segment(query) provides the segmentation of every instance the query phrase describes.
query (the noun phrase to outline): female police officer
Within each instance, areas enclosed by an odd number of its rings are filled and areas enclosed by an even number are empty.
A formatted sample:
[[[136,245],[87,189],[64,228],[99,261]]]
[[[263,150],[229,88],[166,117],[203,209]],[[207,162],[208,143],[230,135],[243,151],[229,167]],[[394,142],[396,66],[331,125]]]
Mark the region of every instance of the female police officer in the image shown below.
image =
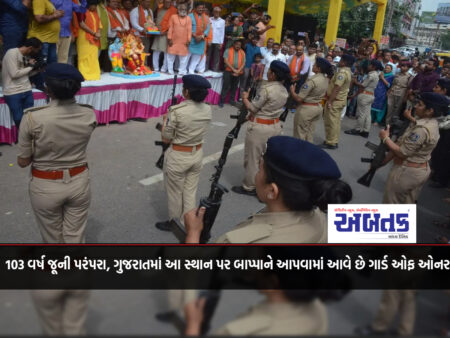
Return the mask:
[[[96,125],[96,117],[92,107],[75,103],[74,95],[80,90],[83,77],[79,71],[71,65],[54,63],[47,66],[44,74],[47,91],[52,102],[47,106],[28,109],[22,121],[19,136],[19,144],[18,163],[20,167],[32,166],[32,176],[29,186],[30,201],[44,242],[49,243],[83,243],[85,239],[85,232],[88,210],[90,203],[90,189],[86,150],[91,135]]]
[[[211,107],[203,102],[208,94],[208,89],[212,87],[206,79],[198,75],[187,75],[182,77],[183,83],[183,95],[187,100],[179,104],[171,107],[168,114],[164,116],[162,132],[162,138],[163,142],[172,144],[166,152],[164,164],[164,177],[165,185],[168,196],[168,207],[169,219],[181,218],[184,213],[195,207],[196,201],[196,194],[202,163],[203,155],[202,144],[211,119]],[[157,228],[164,231],[171,231],[170,223],[166,221],[156,223]]]
[[[385,130],[380,131],[379,136],[383,143],[388,147],[390,151],[386,157],[383,164],[388,164],[392,159],[395,163],[390,172],[386,185],[383,199],[383,203],[400,204],[414,204],[418,197],[421,189],[427,180],[430,174],[430,169],[428,164],[431,154],[439,139],[439,131],[437,118],[448,111],[449,100],[445,96],[435,93],[421,93],[418,103],[415,106],[415,118],[410,117],[411,110],[405,111],[405,116],[412,120],[412,123],[401,137],[397,143],[393,142],[389,137],[389,127]]]
[[[256,196],[255,185],[255,175],[258,170],[258,162],[268,138],[281,134],[282,128],[279,122],[279,118],[288,99],[288,93],[283,82],[289,79],[290,73],[289,67],[285,63],[275,60],[270,64],[270,68],[268,72],[268,82],[261,87],[257,96],[255,102],[250,102],[248,93],[243,93],[242,97],[243,103],[249,112],[248,120],[249,119],[245,141],[244,160],[245,175],[242,186],[235,186],[231,189],[237,193]]]
[[[284,336],[293,335],[297,336],[308,335],[324,335],[328,333],[328,321],[327,310],[322,301],[338,301],[345,295],[342,288],[347,284],[344,276],[333,276],[334,290],[317,290],[317,285],[323,282],[324,274],[312,274],[305,278],[298,274],[294,274],[290,271],[280,272],[262,271],[252,274],[253,278],[257,278],[256,283],[260,293],[264,295],[264,300],[252,307],[247,311],[215,331],[213,335],[234,336]],[[185,335],[192,336],[200,334],[204,318],[206,299],[200,298],[185,305],[184,309],[186,325]],[[298,248],[281,247],[269,252],[276,252],[278,259],[291,259],[298,254]]]
[[[312,71],[316,74],[308,79],[301,89],[298,95],[295,92],[295,85],[291,86],[290,90],[293,98],[299,104],[294,117],[294,132],[293,136],[312,143],[314,134],[315,124],[323,113],[322,100],[325,98],[329,83],[329,79],[333,76],[333,67],[326,59],[317,57]]]
[[[266,152],[260,160],[259,170],[255,178],[257,195],[260,201],[266,204],[266,209],[261,213],[254,216],[231,231],[223,235],[218,239],[217,243],[327,243],[327,228],[326,217],[322,211],[326,210],[328,204],[333,203],[339,204],[346,203],[352,198],[352,192],[350,186],[339,179],[341,174],[334,160],[323,150],[311,143],[287,136],[276,136],[268,139]],[[184,216],[187,233],[186,243],[198,243],[203,224],[205,208],[192,210]]]

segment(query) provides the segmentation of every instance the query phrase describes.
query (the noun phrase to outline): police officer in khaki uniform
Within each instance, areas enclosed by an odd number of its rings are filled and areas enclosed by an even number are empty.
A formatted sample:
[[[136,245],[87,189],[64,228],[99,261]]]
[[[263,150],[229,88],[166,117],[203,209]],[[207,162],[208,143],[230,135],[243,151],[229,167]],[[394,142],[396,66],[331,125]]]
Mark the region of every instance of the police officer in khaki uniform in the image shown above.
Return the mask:
[[[388,92],[388,98],[386,120],[386,124],[390,124],[393,117],[398,117],[400,113],[402,106],[403,102],[406,102],[407,89],[413,77],[409,72],[411,66],[411,62],[402,61],[400,64],[400,68],[401,72],[396,75],[393,81],[391,89]]]
[[[345,131],[345,134],[354,135],[359,135],[365,138],[368,138],[371,126],[371,107],[374,100],[374,93],[375,89],[378,85],[379,79],[378,71],[384,70],[382,64],[377,60],[371,60],[368,66],[368,76],[362,83],[354,82],[356,86],[360,87],[360,92],[357,98],[357,108],[356,112],[357,118],[357,128]]]
[[[183,96],[187,99],[180,104],[170,107],[168,114],[164,116],[162,132],[162,138],[163,142],[172,144],[166,152],[164,163],[164,178],[165,186],[168,196],[168,206],[169,220],[175,218],[181,218],[184,213],[195,207],[196,203],[196,195],[202,164],[203,154],[202,145],[212,117],[211,107],[203,102],[208,94],[208,89],[212,87],[206,79],[198,75],[187,75],[183,78]],[[157,228],[164,231],[170,231],[171,227],[169,221],[155,223]]]
[[[32,298],[35,305],[43,333],[49,336],[78,336],[86,334],[85,324],[87,319],[88,303],[90,295],[90,290],[32,290]]]
[[[430,174],[430,170],[428,162],[431,157],[431,153],[437,144],[439,137],[439,130],[437,118],[443,114],[447,114],[449,101],[445,96],[435,93],[424,93],[420,95],[419,101],[415,106],[415,118],[411,117],[411,110],[406,110],[404,115],[413,121],[405,132],[395,144],[389,137],[389,127],[385,130],[381,130],[379,135],[381,140],[390,150],[383,164],[387,164],[393,159],[394,163],[387,180],[383,199],[383,203],[394,204],[412,204],[416,203],[421,189],[427,180]]]
[[[213,335],[228,336],[259,336],[263,335],[276,336],[284,336],[293,335],[297,336],[308,335],[326,335],[328,332],[328,319],[327,310],[322,301],[317,298],[311,301],[292,301],[284,295],[286,293],[282,290],[262,290],[260,291],[266,298],[266,300],[250,308],[247,312],[242,314],[235,319],[229,322],[217,330]],[[185,335],[190,336],[199,335],[203,319],[203,315],[205,299],[198,299],[185,305],[186,327]],[[314,294],[316,290],[307,290]]]
[[[264,300],[233,320],[227,323],[214,333],[215,335],[250,336],[297,336],[326,335],[328,331],[328,321],[327,310],[323,303],[332,300],[339,300],[346,294],[337,288],[345,282],[340,278],[334,280],[337,291],[333,292],[314,289],[320,281],[323,275],[319,276],[311,276],[308,280],[300,279],[303,277],[290,273],[289,271],[283,272],[261,271],[255,279],[260,293],[264,296]],[[204,297],[190,303],[185,306],[186,335],[198,335],[203,323],[206,301]],[[298,254],[298,248],[282,247],[277,250],[277,258],[282,259],[291,259]],[[291,287],[301,284],[305,287],[301,290],[295,290]],[[264,256],[264,252],[260,253]]]
[[[49,243],[84,243],[88,212],[91,196],[86,151],[91,135],[97,123],[94,111],[91,106],[76,104],[74,97],[81,87],[81,83],[84,79],[79,71],[71,65],[55,63],[47,66],[45,73],[45,82],[51,102],[48,106],[32,108],[27,110],[22,121],[19,137],[18,165],[23,168],[31,165],[31,172],[32,176],[29,186],[31,204],[44,242]]]
[[[405,110],[405,117],[413,121],[396,144],[389,137],[389,127],[385,130],[381,130],[379,135],[381,140],[386,144],[390,151],[386,157],[384,165],[394,159],[394,165],[391,170],[386,185],[383,199],[383,203],[400,204],[412,204],[416,203],[421,189],[429,177],[430,171],[428,163],[432,151],[436,145],[439,138],[438,123],[436,118],[447,112],[449,101],[445,96],[434,93],[422,93],[415,107],[416,118],[411,117],[411,110]],[[381,299],[379,309],[374,320],[371,325],[356,330],[358,335],[374,335],[387,333],[397,314],[399,314],[399,322],[397,328],[397,334],[404,336],[413,334],[415,318],[415,290],[384,290]]]
[[[333,75],[333,67],[326,59],[317,57],[312,71],[316,74],[309,78],[302,87],[298,95],[295,92],[295,85],[292,85],[290,89],[293,99],[299,103],[294,118],[294,131],[293,136],[300,139],[305,140],[312,143],[316,123],[320,118],[323,113],[322,101],[326,94],[329,84],[329,80]]]
[[[276,136],[268,139],[266,152],[260,160],[259,170],[255,177],[257,197],[261,202],[266,204],[265,210],[239,225],[233,230],[221,236],[216,242],[221,243],[327,243],[327,226],[326,217],[324,213],[329,203],[347,203],[352,197],[352,192],[349,185],[339,180],[341,174],[335,162],[327,153],[311,143],[288,136]],[[192,210],[184,216],[187,233],[186,243],[198,243],[203,225],[204,208]]]
[[[262,85],[253,103],[248,100],[249,96],[248,92],[243,93],[242,97],[243,103],[249,112],[244,152],[244,163],[245,175],[242,186],[235,186],[231,188],[236,193],[256,196],[255,183],[255,174],[257,173],[259,160],[267,141],[270,137],[282,134],[282,126],[280,125],[279,118],[288,99],[288,93],[283,83],[289,79],[290,73],[289,67],[285,63],[275,60],[270,65],[268,72],[268,82]]]
[[[339,140],[341,117],[341,113],[347,102],[347,98],[352,79],[352,75],[351,68],[355,61],[353,56],[346,54],[342,56],[338,65],[339,69],[337,73],[333,77],[330,82],[327,93],[327,100],[324,111],[325,141],[321,146],[322,148],[329,149],[337,149]]]

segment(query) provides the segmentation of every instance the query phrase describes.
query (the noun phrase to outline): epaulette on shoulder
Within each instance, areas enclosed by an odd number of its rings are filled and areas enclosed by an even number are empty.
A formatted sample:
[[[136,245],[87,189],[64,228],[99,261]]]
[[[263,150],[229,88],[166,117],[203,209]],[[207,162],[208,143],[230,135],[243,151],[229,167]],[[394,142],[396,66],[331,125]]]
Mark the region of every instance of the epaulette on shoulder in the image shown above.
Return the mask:
[[[268,237],[272,234],[273,230],[271,225],[265,224],[249,224],[251,225],[241,227],[237,229],[231,231],[226,234],[227,240],[231,243],[252,243],[257,241]]]
[[[24,110],[24,114],[26,114],[30,112],[38,111],[49,107],[50,106],[46,105],[44,106],[35,107],[27,108],[28,109]]]
[[[91,105],[87,104],[79,104],[80,106],[92,109],[93,109],[95,108]]]

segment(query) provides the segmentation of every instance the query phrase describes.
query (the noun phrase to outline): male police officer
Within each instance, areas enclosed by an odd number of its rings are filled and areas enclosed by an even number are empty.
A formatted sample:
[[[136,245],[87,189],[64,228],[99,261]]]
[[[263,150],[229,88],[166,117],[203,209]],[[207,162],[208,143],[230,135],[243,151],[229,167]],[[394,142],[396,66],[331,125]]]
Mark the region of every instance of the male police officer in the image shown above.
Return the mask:
[[[329,149],[337,149],[338,145],[340,130],[341,113],[347,102],[347,98],[352,78],[351,66],[352,66],[355,60],[353,56],[345,54],[342,57],[338,65],[340,70],[335,74],[330,82],[327,93],[327,100],[324,113],[325,135],[325,141],[321,146],[322,148]]]
[[[76,103],[74,97],[81,87],[81,83],[84,79],[80,72],[71,65],[54,63],[47,66],[44,77],[51,103],[47,106],[27,109],[22,120],[19,136],[19,151],[17,160],[20,167],[32,166],[32,176],[29,187],[30,199],[44,242],[49,243],[84,243],[88,210],[90,203],[90,187],[86,151],[91,135],[96,125],[96,118],[93,107]]]

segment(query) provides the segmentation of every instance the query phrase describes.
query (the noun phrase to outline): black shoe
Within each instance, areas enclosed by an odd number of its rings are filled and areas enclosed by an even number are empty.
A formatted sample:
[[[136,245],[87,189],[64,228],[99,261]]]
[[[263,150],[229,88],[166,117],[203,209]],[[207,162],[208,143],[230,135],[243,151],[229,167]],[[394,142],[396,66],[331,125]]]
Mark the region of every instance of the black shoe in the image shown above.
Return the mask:
[[[252,196],[256,196],[256,190],[247,190],[245,189],[241,186],[233,186],[231,190],[236,193],[241,194]]]
[[[364,138],[368,138],[369,136],[369,132],[360,132],[360,134],[358,134]]]
[[[333,150],[338,148],[338,144],[336,144],[332,145],[327,143],[324,143],[318,146],[323,149],[331,149]]]
[[[224,103],[221,101],[219,101],[218,105],[221,109],[222,108],[224,107]]]
[[[167,312],[161,313],[157,313],[155,316],[155,317],[158,321],[165,322],[171,322],[174,316],[174,312],[173,311],[169,311]]]
[[[370,326],[372,325],[368,325],[364,327],[359,327],[354,330],[354,333],[359,336],[379,336],[386,335],[387,333],[387,331],[376,331]]]
[[[359,130],[355,129],[351,129],[343,132],[346,134],[351,135],[359,135],[362,133]]]
[[[158,222],[155,224],[156,228],[162,231],[171,231],[172,228],[170,223],[169,221],[165,221],[163,222]]]

